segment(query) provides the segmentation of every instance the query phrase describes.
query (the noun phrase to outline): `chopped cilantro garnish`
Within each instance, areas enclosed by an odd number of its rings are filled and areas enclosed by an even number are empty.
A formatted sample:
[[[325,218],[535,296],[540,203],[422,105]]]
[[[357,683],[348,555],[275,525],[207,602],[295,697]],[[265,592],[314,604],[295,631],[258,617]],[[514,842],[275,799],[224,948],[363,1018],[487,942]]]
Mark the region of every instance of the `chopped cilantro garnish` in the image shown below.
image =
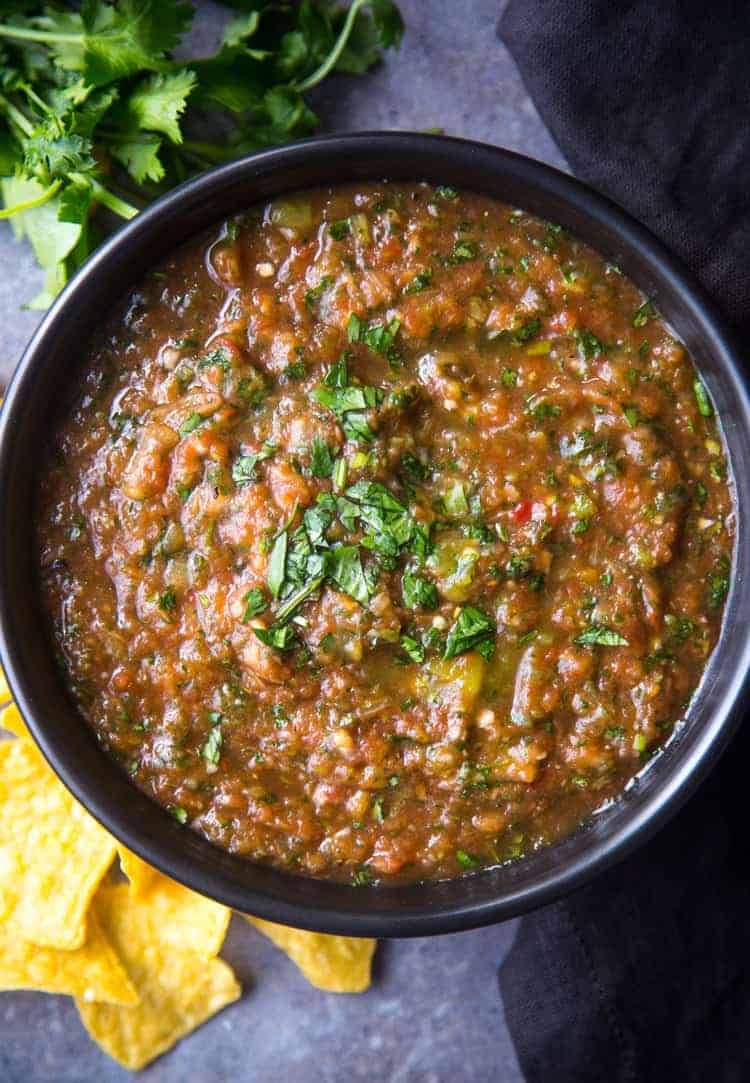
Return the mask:
[[[713,409],[705,387],[702,381],[696,378],[693,384],[694,393],[699,412],[703,417],[708,418],[713,417]]]
[[[188,435],[200,426],[204,420],[201,414],[196,412],[192,412],[179,428],[179,436],[183,438]]]
[[[605,729],[603,735],[608,740],[615,740],[624,737],[626,733],[624,726],[616,726]]]
[[[269,557],[267,571],[267,580],[268,586],[274,598],[278,598],[285,576],[286,560],[288,540],[287,530],[284,530],[279,534],[274,543]]]
[[[456,860],[459,866],[463,869],[468,869],[476,867],[479,863],[478,859],[464,851],[460,849],[456,851]]]
[[[228,350],[222,347],[218,347],[202,357],[198,362],[197,367],[200,370],[212,367],[219,367],[227,372],[231,367],[231,356]]]
[[[313,309],[322,295],[332,284],[332,279],[328,276],[324,276],[316,286],[306,291],[304,299],[308,308]]]
[[[625,638],[615,631],[603,625],[591,625],[573,639],[575,644],[582,646],[627,646],[628,642]]]
[[[360,333],[360,340],[375,352],[388,357],[394,345],[395,338],[401,325],[401,320],[394,318],[386,324],[374,324]]]
[[[367,422],[365,411],[375,409],[384,399],[383,389],[349,384],[349,380],[346,360],[343,356],[340,361],[331,367],[325,377],[323,385],[312,390],[311,395],[318,403],[331,411],[340,421],[347,438],[369,442],[375,438]]]
[[[457,264],[474,259],[478,254],[478,248],[476,243],[472,241],[458,241],[448,258],[448,262],[452,264]]]
[[[372,593],[369,583],[362,566],[359,547],[355,546],[338,546],[332,550],[328,571],[329,576],[339,587],[362,605],[366,605]]]
[[[465,493],[463,485],[460,481],[456,481],[444,495],[443,501],[446,512],[449,516],[456,518],[460,518],[469,514],[469,505]]]
[[[623,405],[622,409],[630,427],[633,428],[637,427],[640,422],[640,413],[636,405]]]
[[[169,615],[175,610],[177,602],[176,592],[174,587],[170,586],[158,597],[158,608],[164,613]]]
[[[258,615],[266,609],[267,605],[262,590],[256,587],[248,591],[243,597],[245,608],[242,618],[242,623],[247,623],[254,617]]]
[[[511,335],[511,342],[518,346],[522,345],[538,334],[541,327],[541,322],[538,316],[529,316],[515,327]]]
[[[287,625],[277,625],[267,629],[261,628],[253,628],[255,634],[264,644],[280,651],[285,651],[293,649],[297,644],[296,634],[292,628]]]
[[[220,721],[212,727],[205,742],[201,748],[201,756],[206,762],[215,766],[219,761],[223,742],[223,738]]]
[[[599,339],[591,332],[587,330],[575,330],[574,335],[577,341],[579,358],[584,361],[592,359],[600,355],[603,347]]]
[[[434,584],[409,572],[405,572],[402,578],[402,589],[404,605],[410,608],[421,606],[429,610],[437,609],[439,602],[437,589]]]
[[[414,638],[403,633],[400,640],[401,645],[404,651],[413,662],[420,664],[424,662],[425,658],[425,649],[424,645]]]
[[[433,268],[429,267],[417,273],[403,290],[404,294],[411,294],[423,291],[431,285],[434,273]]]
[[[633,327],[638,328],[645,326],[649,319],[655,316],[656,313],[651,302],[647,301],[636,310],[632,322]]]
[[[329,224],[329,233],[332,238],[336,240],[341,240],[350,233],[350,221],[348,217],[343,219],[340,219]]]
[[[362,323],[360,319],[355,313],[351,313],[347,325],[347,333],[348,341],[351,343],[359,341],[362,327]]]
[[[346,459],[342,457],[336,461],[333,469],[332,480],[333,487],[336,492],[341,492],[345,487],[348,470],[348,464]]]
[[[232,466],[232,478],[236,485],[244,485],[256,479],[256,465],[272,456],[275,450],[273,446],[269,444],[264,444],[261,451],[245,455],[239,456]]]
[[[449,630],[443,657],[447,660],[474,648],[485,658],[489,658],[493,654],[496,632],[496,625],[482,611],[472,606],[464,606],[461,610],[457,619]]]
[[[290,363],[282,372],[281,377],[283,380],[296,381],[302,380],[306,376],[307,370],[304,360],[300,360]]]
[[[331,477],[334,464],[328,445],[317,436],[313,438],[310,455],[310,472],[314,477],[323,478],[327,478]]]
[[[730,580],[729,575],[722,572],[709,575],[709,604],[711,608],[718,608],[725,600],[729,592]]]
[[[414,455],[408,452],[401,456],[400,464],[404,472],[414,481],[425,481],[430,477],[431,473],[430,468]]]
[[[374,883],[374,876],[369,866],[363,865],[352,873],[351,881],[353,886],[360,887],[369,886]]]

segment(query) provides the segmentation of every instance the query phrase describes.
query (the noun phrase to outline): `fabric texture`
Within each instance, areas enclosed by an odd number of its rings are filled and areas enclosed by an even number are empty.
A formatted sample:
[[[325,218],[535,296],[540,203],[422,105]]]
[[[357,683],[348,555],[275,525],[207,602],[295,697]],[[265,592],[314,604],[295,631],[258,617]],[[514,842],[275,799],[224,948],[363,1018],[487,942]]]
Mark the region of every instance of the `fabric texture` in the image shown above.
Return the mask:
[[[705,1083],[748,1083],[750,1076],[750,886],[745,766],[750,760],[750,735],[746,724],[711,777],[681,813],[644,848],[573,895],[522,920],[518,937],[499,974],[506,1018],[527,1083]],[[637,0],[624,4],[601,0],[509,0],[498,31],[514,57],[537,108],[575,174],[617,201],[652,229],[692,268],[750,347],[750,4],[718,0]]]
[[[712,292],[732,322],[750,332],[750,5],[743,0],[631,0],[627,4],[604,0],[511,0],[500,22],[500,35],[512,54],[538,110],[574,172],[630,210],[685,259]]]

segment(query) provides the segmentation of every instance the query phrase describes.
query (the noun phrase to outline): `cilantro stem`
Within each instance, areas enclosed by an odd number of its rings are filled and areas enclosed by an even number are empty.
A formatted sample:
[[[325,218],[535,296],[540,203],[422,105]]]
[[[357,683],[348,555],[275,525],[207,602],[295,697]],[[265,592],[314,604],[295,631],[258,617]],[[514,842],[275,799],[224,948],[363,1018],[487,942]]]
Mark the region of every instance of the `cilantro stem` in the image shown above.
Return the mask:
[[[37,197],[4,209],[0,210],[0,219],[4,219],[9,218],[18,213],[35,208],[42,205],[51,199],[62,186],[62,181],[58,179],[51,184]]]
[[[322,585],[325,577],[321,575],[316,577],[300,588],[279,608],[276,614],[276,619],[279,624],[283,624],[294,612],[302,603],[306,598]]]
[[[296,89],[300,92],[305,92],[317,85],[328,75],[340,58],[351,34],[357,15],[367,0],[353,0],[338,38],[331,51],[321,65],[310,75],[304,80],[296,85]]]
[[[98,182],[94,180],[93,185],[94,195],[102,205],[106,207],[114,213],[127,220],[131,219],[139,213],[139,209],[116,195]]]
[[[31,136],[34,130],[34,126],[20,109],[5,97],[0,94],[0,104],[11,121],[27,136]]]
[[[72,33],[57,33],[13,26],[6,24],[0,24],[0,36],[13,39],[35,41],[43,43],[79,43],[83,41],[83,35]]]

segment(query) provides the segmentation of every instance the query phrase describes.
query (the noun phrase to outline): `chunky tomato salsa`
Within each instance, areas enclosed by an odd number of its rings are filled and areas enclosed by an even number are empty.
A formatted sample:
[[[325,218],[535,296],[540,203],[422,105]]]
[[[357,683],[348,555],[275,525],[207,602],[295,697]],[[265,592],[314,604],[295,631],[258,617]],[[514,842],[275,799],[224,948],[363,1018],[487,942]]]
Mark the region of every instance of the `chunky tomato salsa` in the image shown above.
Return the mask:
[[[448,186],[382,183],[303,192],[252,209],[180,249],[139,284],[87,352],[82,379],[50,443],[37,522],[42,591],[69,688],[100,741],[139,785],[183,823],[236,854],[308,874],[368,885],[379,880],[437,878],[506,862],[562,837],[619,793],[681,721],[719,633],[732,553],[732,496],[714,408],[682,344],[622,272],[556,224]]]

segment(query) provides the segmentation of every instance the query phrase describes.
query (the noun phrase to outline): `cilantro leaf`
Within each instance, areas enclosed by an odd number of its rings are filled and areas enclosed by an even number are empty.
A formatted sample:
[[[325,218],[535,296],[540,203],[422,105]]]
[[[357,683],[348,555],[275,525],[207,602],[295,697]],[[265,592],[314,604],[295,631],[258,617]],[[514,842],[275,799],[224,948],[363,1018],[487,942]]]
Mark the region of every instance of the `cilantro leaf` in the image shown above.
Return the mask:
[[[156,74],[149,77],[138,84],[127,99],[122,127],[164,133],[172,143],[179,144],[183,139],[179,124],[179,120],[187,105],[187,100],[197,83],[196,75],[189,68],[166,75]]]
[[[700,379],[696,378],[693,385],[694,394],[700,415],[706,418],[713,417],[713,408],[704,384]]]
[[[327,444],[317,436],[315,436],[311,447],[310,466],[310,472],[314,477],[323,478],[330,478],[333,471],[333,459]]]
[[[406,451],[401,457],[400,464],[403,470],[411,480],[418,482],[427,480],[431,474],[430,468],[414,455]]]
[[[269,589],[274,598],[278,598],[281,590],[285,575],[288,538],[287,531],[283,530],[276,539],[269,556],[267,571],[267,581]]]
[[[201,748],[201,756],[210,765],[215,766],[219,763],[223,741],[223,736],[220,722],[213,726],[209,732],[208,736]]]
[[[305,600],[321,586],[324,580],[324,575],[320,574],[302,585],[287,598],[277,612],[277,619],[280,624],[288,620]]]
[[[401,646],[409,658],[415,663],[420,664],[424,662],[426,653],[423,644],[411,636],[405,634],[400,637]]]
[[[496,629],[494,622],[478,608],[467,605],[462,608],[457,619],[449,630],[443,657],[447,660],[472,649],[476,649],[484,658],[491,656],[494,648]]]
[[[394,318],[387,324],[374,324],[361,333],[361,341],[375,352],[386,356],[392,347],[397,333],[401,325],[401,320]]]
[[[430,267],[416,273],[407,286],[404,288],[403,293],[406,295],[420,292],[426,289],[431,285],[434,273],[434,269]]]
[[[324,384],[313,389],[311,395],[320,405],[330,410],[340,420],[346,439],[372,442],[374,435],[368,423],[365,411],[377,408],[384,399],[384,391],[379,388],[350,384],[346,357],[342,356],[328,371],[324,379]]]
[[[625,638],[615,631],[603,625],[591,625],[573,639],[575,644],[583,646],[627,646],[628,642]]]
[[[475,868],[479,863],[477,858],[464,851],[459,849],[455,853],[457,864],[463,869]]]
[[[410,608],[416,608],[420,606],[430,610],[437,609],[439,602],[438,594],[436,586],[424,579],[406,571],[402,578],[402,590],[404,605]]]
[[[162,191],[211,166],[253,150],[309,134],[318,122],[302,95],[336,70],[363,74],[379,60],[383,49],[398,47],[404,26],[393,0],[351,0],[348,7],[325,0],[276,5],[230,0],[242,12],[227,25],[217,51],[188,65],[173,54],[193,20],[193,5],[183,0],[87,0],[77,5],[44,5],[18,0],[0,6],[3,85],[0,100],[0,173],[5,210],[19,236],[27,236],[46,275],[44,288],[31,307],[45,307],[95,248],[101,235],[90,219],[90,206],[102,207],[127,220]],[[204,130],[221,132],[216,143],[207,138],[183,138],[197,116]],[[134,202],[120,195],[124,177]]]
[[[256,468],[257,464],[273,455],[275,448],[269,444],[265,444],[259,452],[239,456],[232,466],[232,478],[236,485],[241,486],[257,479]]]
[[[352,597],[363,606],[367,604],[372,593],[361,563],[360,552],[358,546],[338,546],[332,551],[329,569],[329,574],[331,578],[344,592]]]
[[[268,629],[256,627],[253,630],[258,639],[266,645],[280,651],[287,651],[293,649],[297,644],[297,639],[294,629],[287,625],[281,625],[277,624]]]
[[[245,609],[242,618],[242,623],[248,623],[253,617],[257,616],[267,608],[267,604],[264,597],[261,589],[256,587],[251,589],[244,595],[243,600],[245,604]]]

